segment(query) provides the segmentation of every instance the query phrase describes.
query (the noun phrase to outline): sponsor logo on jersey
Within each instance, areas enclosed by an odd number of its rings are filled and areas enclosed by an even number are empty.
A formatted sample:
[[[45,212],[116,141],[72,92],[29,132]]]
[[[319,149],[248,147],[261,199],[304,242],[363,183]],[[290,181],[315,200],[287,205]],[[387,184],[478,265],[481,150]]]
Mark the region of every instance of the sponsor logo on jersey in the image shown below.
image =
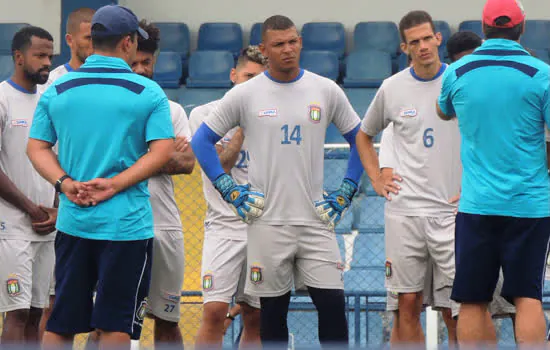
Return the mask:
[[[386,260],[385,265],[385,274],[386,278],[390,278],[392,275],[392,264],[390,260]]]
[[[276,117],[277,115],[277,109],[266,109],[264,110],[260,110],[258,116],[261,117]]]
[[[162,294],[162,298],[164,298],[164,299],[175,303],[179,303],[180,301],[180,295],[175,293],[169,293],[165,291],[163,291]]]
[[[253,284],[257,285],[261,283],[262,283],[263,279],[262,268],[259,266],[255,265],[250,267],[250,280]]]
[[[403,108],[400,113],[400,116],[403,117],[410,117],[408,118],[416,117],[417,115],[417,110],[414,108]]]
[[[321,108],[320,106],[315,104],[312,104],[308,106],[308,113],[310,121],[311,121],[314,123],[319,123],[321,119]]]
[[[213,289],[213,275],[210,273],[208,273],[203,276],[202,287],[204,291],[208,291]]]
[[[26,119],[13,119],[11,123],[12,127],[28,127],[28,120]]]
[[[15,274],[10,274],[8,277],[6,284],[7,288],[8,296],[13,297],[17,296],[21,294],[21,288],[20,281],[17,275]]]
[[[143,321],[146,315],[146,312],[148,301],[146,297],[140,304],[140,306],[136,312],[136,319],[140,321]]]

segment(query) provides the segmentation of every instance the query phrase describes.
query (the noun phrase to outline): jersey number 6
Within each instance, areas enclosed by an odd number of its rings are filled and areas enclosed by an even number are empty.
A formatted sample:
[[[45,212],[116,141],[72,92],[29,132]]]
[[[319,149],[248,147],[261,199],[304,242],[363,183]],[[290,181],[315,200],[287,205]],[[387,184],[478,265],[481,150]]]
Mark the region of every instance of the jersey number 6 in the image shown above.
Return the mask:
[[[281,129],[283,133],[283,139],[280,144],[292,144],[292,141],[295,141],[297,145],[300,145],[302,139],[301,134],[301,127],[300,125],[296,125],[292,130],[292,131],[289,138],[289,126],[290,125],[286,124],[281,127]]]
[[[433,132],[433,128],[427,128],[424,132],[423,137],[423,141],[424,145],[426,148],[430,148],[433,146],[434,142],[434,138],[431,133]]]

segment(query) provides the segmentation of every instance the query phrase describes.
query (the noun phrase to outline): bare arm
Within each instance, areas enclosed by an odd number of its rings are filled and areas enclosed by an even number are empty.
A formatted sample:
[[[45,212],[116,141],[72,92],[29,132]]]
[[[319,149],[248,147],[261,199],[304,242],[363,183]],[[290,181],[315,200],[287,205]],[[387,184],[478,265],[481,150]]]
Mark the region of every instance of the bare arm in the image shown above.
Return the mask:
[[[187,174],[191,174],[193,172],[195,164],[195,158],[193,153],[191,147],[187,146],[187,148],[182,152],[175,151],[172,154],[169,161],[160,169],[160,173],[171,175]]]
[[[216,145],[216,148],[219,155],[220,161],[225,172],[229,174],[231,170],[235,165],[238,159],[244,140],[243,130],[239,128],[233,136],[225,149],[223,147]]]
[[[41,140],[30,138],[27,147],[27,154],[34,167],[40,175],[50,183],[54,185],[59,178],[60,178],[67,173],[61,168],[57,156],[53,151],[51,143]]]
[[[448,116],[444,113],[443,112],[440,107],[438,102],[436,100],[436,108],[437,114],[442,120],[447,121],[451,120],[454,117],[452,116]]]
[[[41,219],[38,221],[47,220],[47,214],[43,212],[40,208],[22,193],[1,169],[0,171],[0,197],[20,210],[28,214],[35,222],[37,218]]]
[[[380,168],[378,156],[374,147],[373,137],[368,135],[361,130],[357,133],[356,142],[361,161],[370,180],[374,187],[374,185],[380,175]]]

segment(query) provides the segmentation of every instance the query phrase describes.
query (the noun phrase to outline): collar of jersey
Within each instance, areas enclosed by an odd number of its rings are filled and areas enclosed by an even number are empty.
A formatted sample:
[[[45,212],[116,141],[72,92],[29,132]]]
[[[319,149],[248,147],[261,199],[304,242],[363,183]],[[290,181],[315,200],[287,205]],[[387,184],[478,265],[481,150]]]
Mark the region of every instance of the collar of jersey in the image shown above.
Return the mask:
[[[70,66],[70,64],[68,62],[64,64],[64,66],[67,71],[67,72],[71,72],[75,70]]]
[[[89,56],[86,60],[84,64],[81,68],[110,68],[128,70],[126,71],[132,72],[130,67],[123,59],[115,57],[111,57],[94,54],[94,55]]]
[[[304,69],[300,69],[300,71],[298,75],[293,79],[289,81],[284,81],[278,80],[271,76],[268,72],[268,70],[265,70],[264,74],[271,80],[277,83],[282,84],[286,84],[293,83],[299,80],[304,74]]]
[[[444,72],[447,67],[447,64],[443,62],[439,70],[435,76],[430,79],[424,79],[418,76],[415,72],[413,68],[414,67],[410,67],[410,72],[413,77],[414,78],[419,81],[423,82],[427,82],[435,80],[441,76]]]
[[[9,84],[15,89],[23,93],[28,94],[36,94],[37,90],[36,91],[36,87],[34,91],[30,91],[21,86],[16,83],[15,83],[11,78],[7,80],[8,85]]]
[[[523,46],[517,42],[511,40],[503,39],[486,39],[482,45],[474,50],[474,53],[481,51],[496,50],[517,51],[521,51],[525,56],[525,54],[529,55],[529,53],[525,50]]]

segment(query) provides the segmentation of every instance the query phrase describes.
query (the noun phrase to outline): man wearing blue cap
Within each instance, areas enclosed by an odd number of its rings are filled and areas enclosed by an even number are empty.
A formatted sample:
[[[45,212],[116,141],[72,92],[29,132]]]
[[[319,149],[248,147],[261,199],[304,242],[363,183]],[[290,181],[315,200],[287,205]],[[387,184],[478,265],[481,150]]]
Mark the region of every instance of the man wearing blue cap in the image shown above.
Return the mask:
[[[101,333],[100,346],[130,346],[130,339],[139,339],[145,314],[150,278],[153,226],[153,219],[146,179],[157,173],[169,159],[174,149],[174,136],[168,101],[160,87],[150,79],[134,74],[129,66],[135,59],[137,47],[137,35],[147,38],[147,34],[139,26],[137,17],[129,10],[123,7],[111,5],[98,10],[92,20],[92,41],[95,52],[79,70],[57,79],[43,95],[36,110],[27,150],[30,159],[37,171],[57,189],[61,196],[57,223],[58,235],[56,239],[56,302],[47,326],[43,341],[45,347],[58,348],[65,343],[71,343],[75,334],[97,330]],[[57,142],[59,149],[58,158],[51,148]],[[95,304],[92,297],[97,284]]]

